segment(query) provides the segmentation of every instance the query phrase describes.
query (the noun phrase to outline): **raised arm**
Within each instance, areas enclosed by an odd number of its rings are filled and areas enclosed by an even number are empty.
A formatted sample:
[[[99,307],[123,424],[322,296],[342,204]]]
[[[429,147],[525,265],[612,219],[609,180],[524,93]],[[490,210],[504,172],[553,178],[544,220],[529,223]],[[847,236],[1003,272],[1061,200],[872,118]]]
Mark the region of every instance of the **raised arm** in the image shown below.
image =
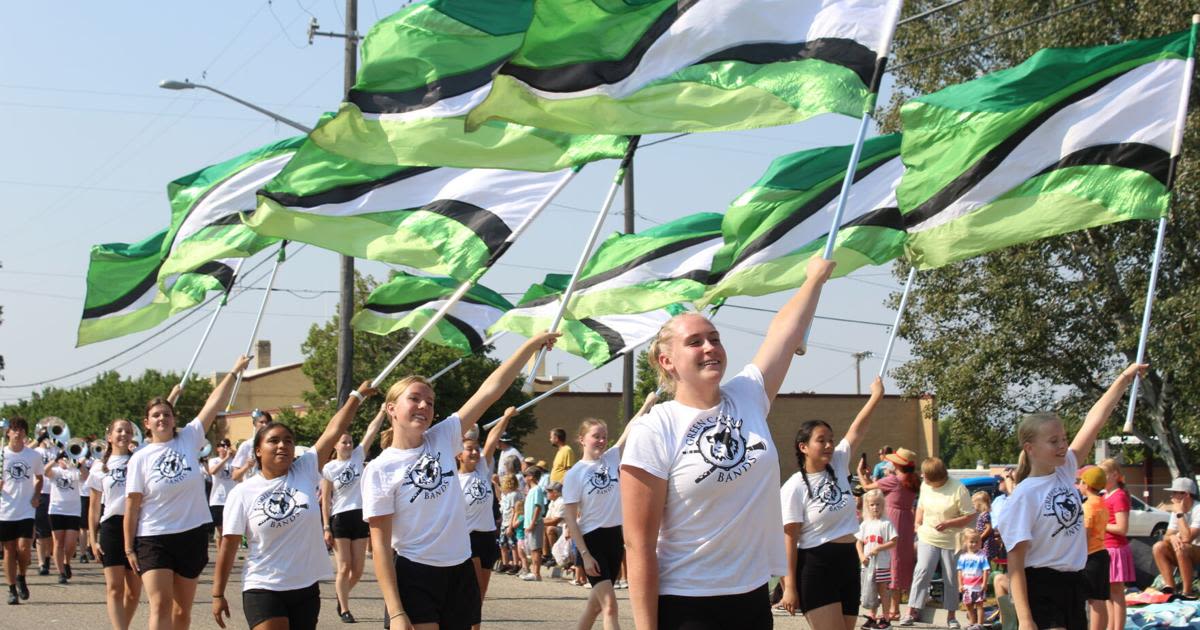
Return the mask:
[[[243,372],[249,364],[249,358],[244,355],[238,357],[231,371],[227,373],[210,395],[205,404],[197,416],[201,421],[203,426],[203,432],[207,433],[217,416],[228,404],[233,392],[233,387],[239,373]]]
[[[379,433],[382,423],[387,416],[385,406],[381,405],[379,410],[376,415],[369,424],[360,444],[365,454],[369,451]]]
[[[535,335],[527,340],[516,352],[497,367],[463,406],[456,412],[462,423],[464,435],[471,429],[485,411],[499,399],[514,381],[530,358],[543,346],[549,351],[561,333],[546,333]]]
[[[782,385],[795,352],[801,350],[815,313],[822,286],[831,274],[836,263],[815,257],[808,261],[806,281],[771,321],[764,341],[754,358],[753,362],[763,374],[766,393],[772,402]]]
[[[1104,394],[1092,407],[1072,442],[1070,448],[1079,463],[1085,462],[1101,429],[1111,415],[1114,409],[1135,377],[1140,376],[1144,378],[1148,369],[1149,364],[1130,364],[1116,379]]]
[[[884,394],[884,387],[881,377],[876,377],[870,386],[871,394],[868,401],[860,411],[846,433],[845,440],[849,443],[851,455],[857,451],[860,443],[869,428],[871,416]]]
[[[355,392],[348,396],[343,405],[330,420],[322,434],[318,438],[313,446],[317,453],[317,464],[318,470],[322,469],[327,462],[334,447],[341,435],[347,431],[360,406],[367,397],[374,396],[378,391],[371,387],[371,381],[364,381]]]
[[[638,412],[626,423],[625,427],[614,446],[620,450],[623,446],[629,434],[630,429],[638,418],[646,414],[656,403],[658,399],[658,392],[651,392],[647,397]]]
[[[504,414],[497,424],[489,430],[487,438],[481,450],[481,459],[489,463],[490,466],[491,459],[498,445],[500,436],[503,434],[511,420],[516,414],[516,408],[511,406],[505,410]]]

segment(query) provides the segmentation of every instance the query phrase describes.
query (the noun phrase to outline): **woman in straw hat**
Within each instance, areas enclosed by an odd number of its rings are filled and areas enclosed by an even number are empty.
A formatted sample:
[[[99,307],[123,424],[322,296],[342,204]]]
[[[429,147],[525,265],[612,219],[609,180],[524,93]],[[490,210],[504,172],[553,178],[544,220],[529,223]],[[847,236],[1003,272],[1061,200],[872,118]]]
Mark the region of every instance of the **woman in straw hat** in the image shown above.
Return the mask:
[[[914,505],[920,486],[920,479],[916,472],[917,454],[908,448],[898,448],[892,453],[885,455],[885,459],[892,465],[893,472],[876,482],[862,484],[865,491],[880,489],[885,495],[887,515],[896,530],[898,543],[892,554],[891,590],[898,595],[891,599],[892,610],[887,611],[888,620],[900,619],[900,592],[910,590],[915,561],[914,543],[915,539],[915,522]],[[860,466],[859,479],[869,479],[865,466]]]

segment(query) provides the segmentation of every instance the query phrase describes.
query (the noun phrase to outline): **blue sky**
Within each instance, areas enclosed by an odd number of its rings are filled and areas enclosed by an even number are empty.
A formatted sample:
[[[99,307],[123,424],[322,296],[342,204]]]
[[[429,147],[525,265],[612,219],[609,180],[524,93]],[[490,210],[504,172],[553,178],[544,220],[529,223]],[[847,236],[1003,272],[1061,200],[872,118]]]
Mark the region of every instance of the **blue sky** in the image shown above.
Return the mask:
[[[157,89],[162,78],[203,82],[307,124],[338,105],[342,94],[342,41],[319,38],[310,47],[305,36],[308,22],[315,15],[324,30],[343,30],[343,0],[213,0],[202,3],[17,3],[6,8],[8,23],[32,26],[13,30],[0,43],[0,109],[5,119],[5,151],[0,154],[0,296],[0,352],[7,364],[0,387],[0,404],[20,398],[41,387],[14,387],[54,379],[116,355],[156,331],[74,348],[90,245],[139,240],[166,226],[170,215],[164,188],[169,180],[295,132],[254,112],[206,92]],[[761,174],[773,157],[807,148],[851,142],[858,121],[830,115],[788,127],[690,136],[648,148],[637,155],[635,183],[639,227],[702,211],[720,211]],[[514,300],[548,271],[570,272],[616,164],[603,162],[587,168],[482,282]],[[274,364],[301,360],[300,345],[310,327],[336,312],[337,255],[309,246],[282,265],[276,286],[293,291],[273,294],[259,337],[272,341]],[[795,361],[783,391],[854,392],[853,351],[882,352],[888,336],[885,327],[822,320],[813,328],[811,353]],[[147,368],[183,370],[201,336],[204,318],[195,317],[116,359],[51,384],[67,387],[85,383],[106,368],[133,375]],[[893,314],[882,303],[899,286],[887,267],[874,267],[830,283],[817,314],[890,324]],[[226,368],[245,345],[262,292],[249,291],[229,303],[198,363],[200,375]],[[750,360],[772,315],[727,307],[715,319],[728,345],[732,371]],[[359,32],[406,3],[395,0],[360,0]],[[620,366],[611,366],[582,381],[579,390],[619,389]],[[588,368],[584,360],[557,351],[548,359],[549,372],[572,375]],[[736,298],[730,303],[774,310],[786,300],[787,293],[759,298]],[[384,279],[387,266],[359,260],[360,270]],[[864,386],[879,367],[878,357],[863,362]],[[620,209],[607,220],[605,234],[621,229]],[[517,342],[504,340],[496,353],[510,352]],[[900,343],[895,358],[907,359],[907,347]]]

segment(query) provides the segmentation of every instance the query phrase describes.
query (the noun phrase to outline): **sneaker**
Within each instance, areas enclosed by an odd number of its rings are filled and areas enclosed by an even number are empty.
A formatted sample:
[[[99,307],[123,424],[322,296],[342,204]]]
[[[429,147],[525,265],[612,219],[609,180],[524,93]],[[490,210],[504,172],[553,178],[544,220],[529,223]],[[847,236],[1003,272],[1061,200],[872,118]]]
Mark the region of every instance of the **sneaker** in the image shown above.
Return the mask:
[[[50,571],[50,563],[48,559],[40,565],[38,572],[40,576],[44,576],[49,575]]]
[[[590,589],[589,590],[593,588],[592,584],[590,582],[586,582],[582,584],[583,588],[588,589]]]
[[[73,579],[73,572],[70,564],[66,564],[64,567],[64,573],[68,579]]]
[[[82,564],[84,564],[89,563],[88,558],[86,553],[80,553],[79,559]]]
[[[950,618],[947,623],[947,628],[951,630],[961,630],[960,623],[954,618]]]
[[[628,581],[621,579],[617,579],[614,584],[614,589],[628,589]]]
[[[61,573],[60,574],[58,578],[58,584],[63,585],[69,584],[68,579],[68,578],[65,574]]]
[[[542,581],[541,577],[532,573],[528,573],[520,577],[524,581]]]
[[[874,627],[879,630],[882,630],[891,628],[891,624],[889,620],[885,617],[882,616],[877,619]]]
[[[10,585],[10,589],[9,594],[7,600],[7,605],[15,605],[19,604],[19,598],[14,586]]]
[[[877,624],[877,620],[875,618],[868,615],[863,616],[866,620],[861,627],[863,629],[868,629],[873,630],[879,628]]]
[[[897,625],[904,627],[914,626],[916,622],[916,618],[912,614],[906,615],[899,621]]]
[[[28,600],[30,596],[30,592],[26,582],[26,577],[23,575],[17,575],[17,587],[19,596],[21,600]]]
[[[352,614],[348,611],[342,611],[339,616],[341,621],[344,623],[356,623],[356,620]]]

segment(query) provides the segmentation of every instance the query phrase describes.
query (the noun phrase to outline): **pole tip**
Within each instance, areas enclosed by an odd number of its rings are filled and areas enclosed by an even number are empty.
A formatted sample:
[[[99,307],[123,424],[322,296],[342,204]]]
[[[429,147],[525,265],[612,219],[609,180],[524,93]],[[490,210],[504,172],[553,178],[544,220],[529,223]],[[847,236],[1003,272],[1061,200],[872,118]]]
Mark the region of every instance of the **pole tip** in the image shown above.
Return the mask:
[[[1200,14],[1193,14],[1192,19],[1192,24],[1197,25],[1195,24],[1200,24]]]

